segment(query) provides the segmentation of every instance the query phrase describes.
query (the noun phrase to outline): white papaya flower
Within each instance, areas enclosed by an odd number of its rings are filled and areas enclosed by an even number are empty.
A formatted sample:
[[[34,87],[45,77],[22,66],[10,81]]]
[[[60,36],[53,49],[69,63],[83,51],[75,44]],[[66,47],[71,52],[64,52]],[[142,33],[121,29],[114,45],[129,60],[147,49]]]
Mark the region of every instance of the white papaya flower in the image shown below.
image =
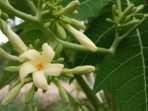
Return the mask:
[[[27,51],[26,51],[22,54],[19,56],[20,61],[25,61],[21,66],[19,72],[21,81],[23,81],[26,76],[31,73],[32,73],[33,81],[33,82],[35,86],[44,90],[47,90],[48,88],[48,84],[46,79],[46,75],[55,76],[59,76],[61,73],[63,69],[64,65],[62,64],[55,63],[51,63],[55,55],[55,53],[51,47],[46,43],[45,42],[42,46],[43,51],[41,52],[43,53],[40,53],[36,50],[35,49],[31,49]]]
[[[96,52],[97,51],[97,47],[96,46],[86,35],[72,27],[73,26],[67,25],[67,30],[72,33],[77,40],[86,48],[91,51]]]

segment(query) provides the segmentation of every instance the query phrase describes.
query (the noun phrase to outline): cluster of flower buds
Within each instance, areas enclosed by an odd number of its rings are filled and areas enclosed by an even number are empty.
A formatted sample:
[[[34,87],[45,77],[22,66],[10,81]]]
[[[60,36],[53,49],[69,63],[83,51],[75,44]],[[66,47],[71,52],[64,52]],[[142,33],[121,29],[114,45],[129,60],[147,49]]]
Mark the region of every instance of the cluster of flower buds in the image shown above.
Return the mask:
[[[122,4],[116,4],[112,5],[112,11],[113,19],[107,18],[106,20],[115,24],[119,27],[125,27],[127,26],[136,24],[140,22],[140,18],[138,18],[140,14],[140,12],[144,7],[144,5],[137,6],[133,5],[135,4],[129,3],[127,7],[128,8],[126,8],[122,11],[121,7],[120,5]]]
[[[97,48],[93,42],[84,34],[79,30],[85,30],[86,28],[86,27],[83,22],[81,22],[75,19],[68,17],[68,15],[72,14],[76,14],[74,13],[79,12],[77,10],[80,4],[81,3],[77,0],[75,0],[69,3],[67,6],[63,7],[59,4],[59,0],[58,0],[56,1],[55,2],[53,6],[50,0],[47,4],[45,1],[46,5],[46,6],[43,7],[47,10],[48,9],[50,10],[50,14],[48,19],[45,23],[45,27],[47,27],[51,29],[55,34],[57,37],[63,40],[67,40],[68,38],[68,32],[73,35],[78,42],[87,49],[94,52],[97,51]]]

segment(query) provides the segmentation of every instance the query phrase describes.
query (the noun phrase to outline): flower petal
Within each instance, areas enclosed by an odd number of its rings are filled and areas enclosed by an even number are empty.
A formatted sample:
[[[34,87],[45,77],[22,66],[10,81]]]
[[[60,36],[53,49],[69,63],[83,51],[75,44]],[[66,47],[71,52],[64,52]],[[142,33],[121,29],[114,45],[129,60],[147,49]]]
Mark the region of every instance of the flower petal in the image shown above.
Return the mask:
[[[53,76],[59,76],[61,73],[64,67],[64,65],[62,64],[47,64],[44,70],[45,72],[45,74]]]
[[[72,33],[77,40],[86,48],[91,51],[96,52],[97,51],[97,47],[96,46],[86,35],[72,27],[73,26],[67,25],[67,30]]]
[[[29,60],[35,64],[39,61],[41,57],[40,53],[36,50],[35,49],[31,49],[25,52],[19,56],[20,61],[23,61],[27,59],[28,60]]]
[[[34,65],[30,62],[26,62],[22,64],[19,71],[20,79],[22,80],[29,74],[37,70]]]
[[[35,86],[44,90],[48,90],[48,84],[45,76],[43,71],[37,71],[33,73],[33,82]]]
[[[51,47],[46,43],[45,42],[42,46],[43,51],[42,52],[42,59],[44,60],[41,60],[45,63],[43,64],[51,62],[53,59],[55,55],[55,53]]]

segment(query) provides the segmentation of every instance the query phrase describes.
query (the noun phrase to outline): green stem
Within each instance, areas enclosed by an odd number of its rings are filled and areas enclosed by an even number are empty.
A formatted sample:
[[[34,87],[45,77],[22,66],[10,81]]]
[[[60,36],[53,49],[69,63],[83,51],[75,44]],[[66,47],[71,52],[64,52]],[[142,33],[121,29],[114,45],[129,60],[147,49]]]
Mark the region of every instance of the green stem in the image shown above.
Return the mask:
[[[1,0],[0,1],[0,8],[4,10],[5,12],[10,13],[23,19],[24,20],[29,21],[34,23],[38,23],[37,19],[36,18],[32,16],[22,12],[14,8],[10,5],[7,4]]]
[[[136,30],[134,29],[136,29],[141,25],[147,20],[147,17],[144,17],[139,23],[135,25],[129,30],[124,34],[120,36],[118,30],[115,31],[115,39],[109,50],[114,54],[121,41],[124,39],[130,34],[134,31]]]
[[[37,9],[33,2],[29,0],[24,0],[24,1],[28,6],[29,7],[32,14],[35,15],[36,15],[37,11]]]
[[[92,90],[81,76],[75,76],[76,79],[82,89],[85,93],[93,107],[94,107],[96,111],[99,111],[99,108],[102,108],[103,106],[99,101],[98,99],[92,91]]]

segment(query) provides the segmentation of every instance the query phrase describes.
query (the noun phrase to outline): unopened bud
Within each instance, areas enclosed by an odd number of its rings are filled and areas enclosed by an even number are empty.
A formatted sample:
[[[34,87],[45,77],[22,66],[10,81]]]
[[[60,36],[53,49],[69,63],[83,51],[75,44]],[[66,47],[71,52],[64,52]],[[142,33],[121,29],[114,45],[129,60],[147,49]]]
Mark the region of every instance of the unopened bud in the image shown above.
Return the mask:
[[[2,105],[6,105],[13,101],[17,96],[21,89],[23,85],[23,83],[21,83],[19,84],[12,89],[4,98],[2,102]]]
[[[148,14],[144,14],[144,17],[147,18],[148,16]]]
[[[57,63],[63,63],[64,62],[64,58],[60,57],[62,58],[59,58],[53,62]]]
[[[70,2],[67,6],[58,12],[53,13],[53,15],[58,16],[60,16],[66,13],[71,13],[75,11],[78,7],[80,4],[81,3],[77,0]]]
[[[128,22],[127,23],[122,25],[122,27],[128,26],[131,25],[136,24],[140,22],[141,21],[137,19],[133,19],[135,20],[132,20]]]
[[[59,55],[63,49],[63,45],[59,44],[56,48],[55,51],[56,55]]]
[[[15,72],[19,71],[20,67],[18,66],[8,66],[7,68],[6,66],[4,70],[10,72]]]
[[[67,38],[67,35],[64,29],[60,24],[56,22],[56,25],[58,37],[59,37],[64,40]]]
[[[25,103],[28,104],[32,99],[36,90],[35,86],[33,84],[32,86],[28,92],[25,97]]]
[[[140,11],[144,8],[144,5],[141,5],[137,7],[135,13],[139,12]]]
[[[124,11],[121,15],[119,19],[120,22],[124,21],[127,16],[130,15],[133,10],[134,6],[134,4],[130,4]]]
[[[71,23],[70,21],[70,24],[77,28],[78,28],[85,30],[86,28],[86,26],[84,25],[85,24],[75,19],[70,19]]]
[[[4,20],[7,20],[9,17],[7,13],[2,12],[1,14],[1,18]]]
[[[0,27],[1,31],[5,34],[7,33],[8,29],[6,22],[4,20],[0,19]]]
[[[84,66],[78,66],[74,68],[70,69],[63,69],[62,74],[62,75],[75,74],[80,75],[89,74],[95,71],[95,67],[90,65],[86,65]]]
[[[95,44],[85,35],[81,32],[72,27],[73,26],[67,25],[66,28],[70,33],[71,31],[71,35],[72,33],[76,39],[87,49],[91,51],[96,52],[97,50],[97,48]]]
[[[78,0],[75,0],[71,2],[64,8],[65,12],[69,13],[70,11],[70,13],[74,11],[79,7],[80,3]]]
[[[62,85],[59,80],[55,80],[55,82],[58,88],[59,92],[60,95],[63,100],[67,103],[69,103],[69,98],[67,94],[67,93]]]
[[[117,15],[116,14],[117,7],[114,3],[112,6],[112,11],[113,17]]]
[[[95,67],[93,66],[88,65],[84,66],[78,66],[74,68],[73,69],[73,73],[76,74],[81,75],[85,74],[89,74],[95,71]]]
[[[18,35],[10,29],[8,29],[6,36],[8,38],[12,45],[16,50],[17,51],[20,53],[22,53],[28,50],[28,48]]]

